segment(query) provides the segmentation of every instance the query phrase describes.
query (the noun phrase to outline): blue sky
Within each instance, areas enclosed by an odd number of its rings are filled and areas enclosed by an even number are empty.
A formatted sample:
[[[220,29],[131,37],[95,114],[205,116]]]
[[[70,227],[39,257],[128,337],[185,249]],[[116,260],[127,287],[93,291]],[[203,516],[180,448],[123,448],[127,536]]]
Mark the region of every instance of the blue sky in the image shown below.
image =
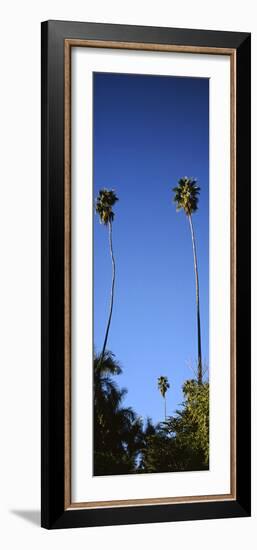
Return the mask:
[[[163,420],[163,400],[157,388],[157,377],[167,375],[171,386],[167,394],[167,415],[173,414],[182,400],[181,386],[186,379],[194,377],[189,364],[196,368],[197,346],[194,268],[189,223],[183,212],[177,213],[172,198],[172,190],[179,178],[185,176],[197,178],[201,189],[198,212],[193,216],[198,254],[203,357],[208,364],[209,325],[209,79],[101,73],[95,73],[93,87],[94,198],[102,187],[114,189],[120,200],[115,206],[115,219],[113,225],[113,244],[117,268],[114,309],[107,348],[114,352],[123,369],[123,374],[115,380],[129,391],[124,403],[132,406],[142,418],[150,417],[156,422]],[[102,347],[108,314],[111,282],[111,264],[107,230],[94,215],[94,344],[98,352]]]

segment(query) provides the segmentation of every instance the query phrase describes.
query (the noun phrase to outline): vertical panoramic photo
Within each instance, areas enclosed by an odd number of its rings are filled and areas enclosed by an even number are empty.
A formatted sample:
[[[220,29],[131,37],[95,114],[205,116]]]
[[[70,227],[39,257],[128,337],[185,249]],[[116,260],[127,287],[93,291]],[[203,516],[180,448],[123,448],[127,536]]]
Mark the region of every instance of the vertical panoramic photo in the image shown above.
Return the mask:
[[[94,409],[93,476],[208,470],[209,466],[209,80],[205,78],[104,73],[93,73],[93,159],[94,235],[93,239],[94,267],[93,273],[94,289],[93,323],[94,329]]]

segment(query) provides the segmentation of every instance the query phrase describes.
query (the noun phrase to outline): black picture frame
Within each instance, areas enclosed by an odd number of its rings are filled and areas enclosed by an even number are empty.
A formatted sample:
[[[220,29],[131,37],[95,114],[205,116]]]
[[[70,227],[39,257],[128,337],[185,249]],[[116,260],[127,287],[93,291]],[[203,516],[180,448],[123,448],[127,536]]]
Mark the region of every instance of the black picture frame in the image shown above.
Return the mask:
[[[42,22],[42,427],[42,526],[48,529],[91,526],[130,524],[249,516],[251,512],[251,459],[250,436],[251,429],[250,356],[250,136],[250,49],[251,35],[247,33],[165,28],[59,21]],[[236,498],[232,501],[199,502],[126,506],[110,508],[82,509],[66,510],[64,504],[64,356],[64,39],[97,40],[152,44],[169,44],[198,47],[231,48],[235,50],[236,58],[236,279],[236,460]]]

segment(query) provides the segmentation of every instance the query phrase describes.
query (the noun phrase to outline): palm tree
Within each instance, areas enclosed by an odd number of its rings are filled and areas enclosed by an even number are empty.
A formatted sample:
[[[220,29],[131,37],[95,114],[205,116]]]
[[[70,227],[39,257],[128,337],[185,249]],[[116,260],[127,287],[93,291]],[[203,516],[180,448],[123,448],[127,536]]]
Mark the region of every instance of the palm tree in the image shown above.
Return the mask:
[[[164,399],[164,418],[166,421],[166,393],[167,391],[170,387],[170,385],[166,376],[160,376],[158,379],[158,389],[159,389],[161,394]]]
[[[119,405],[126,392],[125,390],[120,390],[113,380],[112,376],[121,374],[122,371],[120,366],[111,352],[106,351],[101,361],[99,356],[95,354],[94,361],[94,406],[98,411],[107,412],[107,406],[113,409],[117,408]]]
[[[105,353],[108,337],[112,315],[114,298],[115,277],[116,271],[114,255],[113,251],[112,234],[112,225],[114,218],[113,206],[118,200],[118,198],[113,190],[101,189],[96,200],[96,204],[95,209],[99,215],[101,223],[108,227],[109,231],[109,238],[110,252],[112,263],[112,279],[111,292],[109,314],[106,330],[102,351],[100,357],[100,361],[102,361]]]
[[[196,292],[197,325],[198,343],[198,384],[202,384],[202,364],[201,341],[200,309],[199,290],[199,282],[197,258],[195,238],[194,229],[192,219],[192,214],[196,212],[198,208],[198,196],[200,192],[200,188],[197,184],[197,182],[194,178],[183,177],[178,181],[178,185],[173,188],[174,196],[174,201],[177,206],[177,211],[183,209],[189,221],[191,233],[192,241],[195,274]]]
[[[109,475],[131,473],[135,471],[137,463],[137,459],[143,444],[143,428],[141,420],[131,407],[125,407],[121,404],[128,390],[118,387],[113,377],[122,373],[122,369],[111,352],[106,351],[102,359],[96,354],[94,358],[94,475]]]

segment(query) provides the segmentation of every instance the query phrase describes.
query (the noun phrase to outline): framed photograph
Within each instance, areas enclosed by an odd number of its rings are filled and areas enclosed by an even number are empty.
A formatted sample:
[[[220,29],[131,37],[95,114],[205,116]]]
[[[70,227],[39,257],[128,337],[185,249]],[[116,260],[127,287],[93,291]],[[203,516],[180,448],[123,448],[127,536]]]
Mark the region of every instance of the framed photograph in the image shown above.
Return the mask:
[[[57,21],[42,22],[42,526],[48,529],[74,527],[250,516],[250,33],[161,28]]]

